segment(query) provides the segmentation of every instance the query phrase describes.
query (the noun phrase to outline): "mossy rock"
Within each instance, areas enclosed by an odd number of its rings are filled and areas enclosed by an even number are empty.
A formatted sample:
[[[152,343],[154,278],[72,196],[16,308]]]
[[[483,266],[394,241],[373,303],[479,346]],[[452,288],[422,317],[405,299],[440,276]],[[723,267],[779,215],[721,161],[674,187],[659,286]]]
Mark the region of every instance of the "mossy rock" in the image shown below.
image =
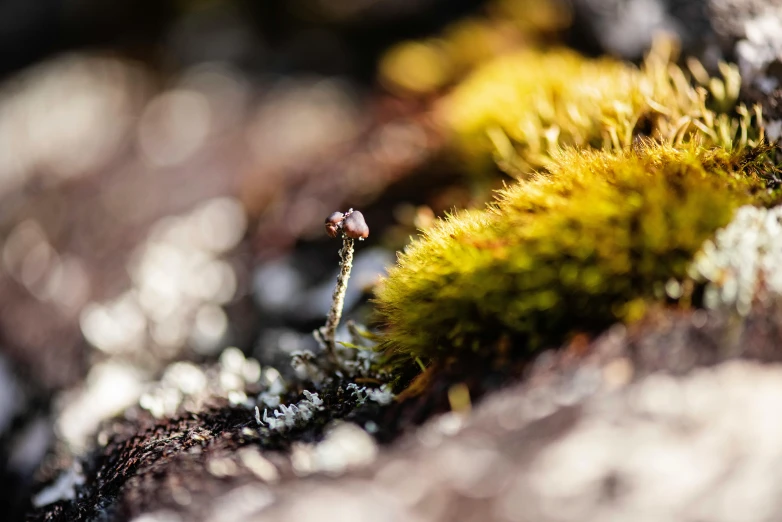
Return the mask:
[[[669,41],[659,40],[640,68],[611,58],[589,59],[567,49],[542,51],[526,50],[498,58],[478,69],[455,89],[442,105],[438,114],[453,134],[456,149],[473,164],[473,171],[493,170],[492,157],[503,170],[515,177],[524,177],[533,169],[548,168],[553,154],[563,147],[621,150],[640,138],[651,138],[665,143],[678,144],[696,139],[705,144],[730,147],[740,127],[746,131],[755,115],[742,106],[736,105],[740,86],[740,77],[736,66],[721,64],[722,78],[711,78],[697,61],[689,60],[690,75],[673,62],[677,53]]]
[[[556,346],[573,332],[595,332],[616,321],[630,321],[642,315],[647,302],[660,298],[660,290],[668,281],[685,279],[689,262],[707,238],[729,222],[738,206],[768,198],[762,162],[767,148],[747,147],[732,151],[722,148],[707,148],[695,143],[679,147],[651,142],[617,152],[567,150],[555,154],[549,172],[506,188],[486,210],[460,212],[440,222],[407,248],[379,287],[376,299],[381,321],[386,327],[384,347],[394,360],[441,360],[468,351],[491,354],[494,347],[510,344],[525,353],[549,345]]]

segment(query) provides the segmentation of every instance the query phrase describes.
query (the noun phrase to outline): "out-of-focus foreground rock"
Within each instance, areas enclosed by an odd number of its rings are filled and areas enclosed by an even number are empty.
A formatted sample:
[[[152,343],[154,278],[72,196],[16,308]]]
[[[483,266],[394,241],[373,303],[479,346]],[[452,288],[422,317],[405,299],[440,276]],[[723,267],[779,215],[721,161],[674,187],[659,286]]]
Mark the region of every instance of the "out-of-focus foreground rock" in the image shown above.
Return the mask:
[[[780,515],[779,493],[782,423],[775,413],[782,402],[782,366],[735,361],[697,370],[686,376],[651,374],[620,390],[610,389],[627,375],[631,365],[620,359],[601,369],[584,367],[576,373],[583,391],[577,393],[573,383],[553,383],[549,389],[519,387],[491,397],[466,419],[453,413],[433,421],[407,442],[408,446],[378,460],[373,469],[337,480],[320,479],[298,483],[269,498],[272,505],[249,520],[356,521],[369,519],[395,521],[556,521],[653,520],[752,521],[772,520]],[[585,392],[602,381],[604,389],[588,399]]]
[[[471,520],[521,521],[646,520],[760,521],[772,519],[781,512],[775,482],[782,453],[782,424],[775,412],[782,400],[782,353],[778,348],[782,330],[777,308],[756,307],[744,320],[717,312],[658,313],[630,328],[616,326],[589,345],[577,340],[560,350],[539,355],[523,383],[490,396],[471,411],[445,413],[412,431],[391,448],[378,446],[363,428],[347,422],[332,426],[321,442],[298,442],[282,453],[260,444],[254,423],[241,408],[208,409],[198,416],[154,423],[145,420],[109,426],[108,444],[86,463],[91,470],[73,469],[49,489],[55,496],[72,487],[86,496],[76,498],[77,509],[61,501],[41,509],[34,520],[69,520],[84,513],[86,521],[106,515],[139,521],[352,520],[426,521]]]

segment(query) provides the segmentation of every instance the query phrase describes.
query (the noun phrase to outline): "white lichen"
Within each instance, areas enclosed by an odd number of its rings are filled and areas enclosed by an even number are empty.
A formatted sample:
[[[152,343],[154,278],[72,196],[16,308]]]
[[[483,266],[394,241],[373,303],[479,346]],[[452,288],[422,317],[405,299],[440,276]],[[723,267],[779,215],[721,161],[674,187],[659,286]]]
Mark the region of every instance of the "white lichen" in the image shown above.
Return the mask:
[[[314,406],[319,408],[319,407],[323,406],[323,400],[319,398],[318,393],[312,393],[304,389],[303,393],[308,401]]]
[[[690,266],[690,274],[695,280],[707,282],[704,298],[705,307],[714,308],[731,307],[741,315],[747,315],[755,298],[772,295],[782,295],[782,273],[779,269],[782,264],[782,206],[768,209],[746,206],[739,209],[730,224],[716,233],[714,238],[706,241]]]
[[[393,401],[394,395],[391,391],[390,385],[386,384],[383,385],[379,388],[368,388],[365,386],[359,386],[354,383],[349,383],[346,388],[354,393],[357,402],[359,405],[364,404],[367,400],[371,400],[381,405],[385,405],[389,404]]]
[[[387,380],[387,375],[377,370],[375,364],[379,355],[367,341],[372,335],[361,331],[351,323],[348,327],[353,343],[338,343],[333,352],[324,351],[317,353],[306,351],[291,352],[291,365],[295,372],[298,385],[317,390],[324,390],[336,382],[352,381],[360,378],[383,382]],[[282,431],[303,426],[313,418],[315,412],[325,408],[324,402],[316,393],[305,390],[302,395],[306,398],[294,404],[282,404],[282,399],[288,389],[277,372],[268,376],[265,369],[262,373],[261,383],[266,388],[256,397],[255,410],[255,420],[262,430]],[[345,388],[355,396],[357,405],[361,405],[370,400],[381,405],[388,405],[394,397],[389,385],[384,385],[378,388],[369,388],[351,383]]]
[[[324,408],[322,399],[315,393],[304,391],[305,398],[295,404],[287,405],[282,405],[277,408],[272,410],[271,416],[268,409],[264,408],[262,416],[257,405],[255,409],[255,417],[256,421],[260,426],[264,426],[273,431],[282,431],[294,428],[305,424],[313,417],[315,412]]]

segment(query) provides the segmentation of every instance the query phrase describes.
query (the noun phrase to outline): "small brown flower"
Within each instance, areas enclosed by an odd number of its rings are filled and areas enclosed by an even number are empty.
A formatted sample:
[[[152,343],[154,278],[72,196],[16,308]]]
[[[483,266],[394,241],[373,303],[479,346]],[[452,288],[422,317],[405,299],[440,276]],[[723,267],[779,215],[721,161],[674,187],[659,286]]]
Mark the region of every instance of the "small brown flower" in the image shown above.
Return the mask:
[[[340,228],[342,227],[342,223],[344,219],[344,215],[340,212],[334,212],[325,220],[325,224],[326,232],[330,237],[335,238],[338,236]]]
[[[359,211],[353,211],[347,215],[342,223],[342,229],[349,238],[356,239],[364,239],[368,237],[369,233],[369,229],[364,218],[362,213]]]

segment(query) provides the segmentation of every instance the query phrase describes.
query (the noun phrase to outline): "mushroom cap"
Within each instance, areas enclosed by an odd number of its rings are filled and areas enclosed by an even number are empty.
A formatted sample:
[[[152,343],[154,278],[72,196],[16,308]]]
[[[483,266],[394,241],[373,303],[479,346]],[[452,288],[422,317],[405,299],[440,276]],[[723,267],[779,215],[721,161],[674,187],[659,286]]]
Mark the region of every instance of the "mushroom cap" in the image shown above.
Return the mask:
[[[325,221],[326,224],[331,224],[336,225],[340,223],[344,218],[345,217],[343,213],[339,212],[334,212],[328,216]]]
[[[342,229],[349,238],[356,239],[364,239],[368,237],[369,233],[369,228],[364,218],[363,214],[359,211],[353,211],[346,217],[342,223]]]
[[[325,222],[325,226],[326,232],[328,236],[334,238],[338,236],[340,228],[344,219],[344,214],[340,212],[334,212],[326,218]]]

